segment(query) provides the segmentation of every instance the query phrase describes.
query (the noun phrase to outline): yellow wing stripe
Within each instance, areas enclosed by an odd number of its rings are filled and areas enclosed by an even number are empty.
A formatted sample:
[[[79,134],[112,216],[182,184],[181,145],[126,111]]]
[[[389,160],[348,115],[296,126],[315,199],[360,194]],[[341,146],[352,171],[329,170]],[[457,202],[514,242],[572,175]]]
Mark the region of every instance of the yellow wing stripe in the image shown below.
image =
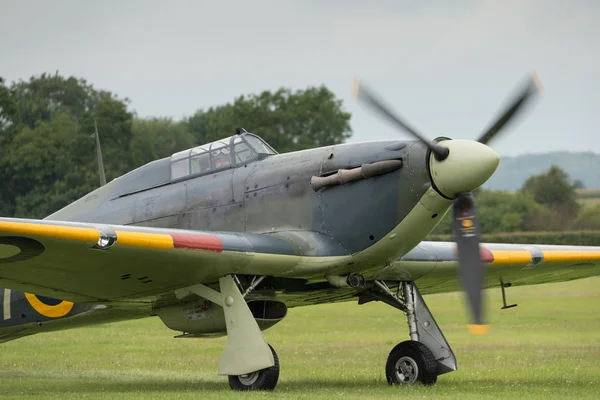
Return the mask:
[[[93,242],[97,242],[100,237],[99,231],[93,228],[87,228],[55,225],[37,224],[14,222],[10,222],[0,221],[0,232],[6,232],[15,234],[19,234],[35,236],[41,236],[54,238]]]
[[[119,245],[131,246],[148,248],[159,249],[173,249],[173,239],[170,235],[164,234],[159,234],[124,231],[116,231],[117,236],[117,240],[116,244]]]
[[[581,251],[573,250],[541,250],[544,263],[561,262],[575,262],[596,261],[600,261],[600,251],[591,251],[585,250]],[[510,264],[529,264],[532,260],[532,254],[526,250],[492,250],[493,258],[493,264],[503,265]]]
[[[530,252],[525,250],[492,250],[493,258],[493,264],[505,265],[506,264],[529,264],[532,260],[532,256]]]
[[[16,234],[47,237],[61,239],[82,241],[96,243],[100,238],[100,233],[97,229],[80,227],[43,224],[38,224],[18,222],[10,222],[0,221],[0,232]],[[159,249],[174,249],[174,244],[172,236],[167,234],[159,234],[140,232],[124,231],[116,231],[118,245],[141,247]]]
[[[542,252],[544,256],[544,262],[570,262],[600,260],[600,251],[581,251],[569,250],[565,251],[561,250],[543,250]]]

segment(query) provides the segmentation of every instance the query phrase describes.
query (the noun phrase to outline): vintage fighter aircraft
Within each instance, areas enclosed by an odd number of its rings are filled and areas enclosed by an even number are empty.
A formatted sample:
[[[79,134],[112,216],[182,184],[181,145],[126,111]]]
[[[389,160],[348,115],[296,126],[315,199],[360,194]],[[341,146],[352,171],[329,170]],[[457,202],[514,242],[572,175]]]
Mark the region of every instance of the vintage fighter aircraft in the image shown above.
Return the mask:
[[[280,155],[257,135],[241,130],[229,138],[181,152],[150,163],[112,181],[42,220],[0,218],[0,287],[4,286],[0,341],[8,341],[36,333],[156,315],[181,337],[200,338],[227,335],[229,340],[218,362],[218,374],[228,375],[232,390],[274,389],[279,378],[279,361],[274,349],[266,343],[261,331],[281,321],[291,307],[346,301],[382,301],[406,313],[410,339],[393,347],[384,366],[389,384],[435,383],[439,375],[458,369],[455,356],[421,295],[464,289],[472,317],[471,331],[486,332],[482,311],[482,289],[496,286],[521,285],[577,279],[599,274],[600,247],[488,244],[479,244],[478,224],[471,192],[481,186],[494,172],[499,162],[498,154],[486,145],[539,89],[536,80],[530,78],[517,97],[477,141],[440,138],[431,142],[390,111],[365,85],[355,87],[358,98],[418,139],[335,145]],[[422,241],[452,207],[456,243]]]

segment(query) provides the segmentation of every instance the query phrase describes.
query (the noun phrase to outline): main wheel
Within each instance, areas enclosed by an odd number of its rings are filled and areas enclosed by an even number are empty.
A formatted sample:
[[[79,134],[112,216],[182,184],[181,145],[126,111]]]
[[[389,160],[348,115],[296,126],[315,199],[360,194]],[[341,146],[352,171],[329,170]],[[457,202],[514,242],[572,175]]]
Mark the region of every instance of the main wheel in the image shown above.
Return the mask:
[[[390,385],[405,384],[412,384],[419,382],[425,385],[431,385],[435,383],[437,379],[437,363],[431,351],[422,343],[415,341],[405,341],[395,346],[390,353],[386,363],[386,376],[387,380]]]
[[[243,375],[236,376],[234,375],[229,375],[229,382],[231,389],[240,391],[259,390],[273,390],[278,382],[279,372],[279,364],[278,357],[274,349],[269,345],[273,355],[275,364],[271,367]]]

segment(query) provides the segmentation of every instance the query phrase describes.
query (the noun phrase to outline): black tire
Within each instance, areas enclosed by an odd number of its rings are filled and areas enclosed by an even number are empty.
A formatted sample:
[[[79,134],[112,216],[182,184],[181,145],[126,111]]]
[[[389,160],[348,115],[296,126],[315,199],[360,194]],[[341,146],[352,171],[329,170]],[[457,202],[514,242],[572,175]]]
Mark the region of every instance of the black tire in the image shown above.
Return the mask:
[[[389,354],[386,364],[386,377],[389,384],[394,385],[413,384],[419,382],[425,385],[432,385],[436,383],[437,379],[437,363],[431,351],[422,343],[415,341],[405,341],[395,346]]]
[[[228,376],[231,389],[238,391],[261,390],[267,390],[269,391],[274,389],[278,381],[280,368],[279,367],[279,362],[278,357],[274,349],[269,345],[273,355],[275,364],[271,367],[245,375],[237,376],[232,375]]]

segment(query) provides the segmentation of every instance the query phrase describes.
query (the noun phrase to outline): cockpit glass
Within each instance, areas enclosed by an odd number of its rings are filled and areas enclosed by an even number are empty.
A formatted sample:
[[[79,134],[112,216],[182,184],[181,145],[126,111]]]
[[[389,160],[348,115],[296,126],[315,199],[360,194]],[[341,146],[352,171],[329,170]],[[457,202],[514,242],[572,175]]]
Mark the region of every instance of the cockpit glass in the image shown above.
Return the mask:
[[[242,135],[237,135],[173,154],[171,157],[171,179],[178,179],[186,176],[207,173],[233,167],[247,163],[259,159],[258,154],[275,154],[277,153],[258,137],[251,134],[246,134]]]
[[[191,156],[191,174],[200,173],[210,171],[210,160],[208,152],[205,152],[197,154]]]
[[[231,165],[230,152],[229,146],[222,146],[211,151],[211,158],[213,163],[212,167],[215,169],[219,169]]]
[[[258,155],[250,148],[246,142],[240,142],[234,145],[234,150],[236,158],[236,162],[241,164],[253,159]]]
[[[187,158],[190,152],[190,149],[186,149],[186,150],[181,151],[173,154],[171,157],[171,161],[179,160],[185,158]]]
[[[184,159],[179,160],[171,162],[171,179],[175,179],[183,177],[189,175],[189,162],[188,157]]]
[[[268,154],[275,154],[275,152],[271,149],[261,140],[255,136],[251,135],[246,135],[245,138],[254,149],[257,153]]]
[[[216,148],[228,147],[230,143],[230,138],[227,138],[227,139],[216,141],[212,143],[209,145],[211,150],[218,149]]]

